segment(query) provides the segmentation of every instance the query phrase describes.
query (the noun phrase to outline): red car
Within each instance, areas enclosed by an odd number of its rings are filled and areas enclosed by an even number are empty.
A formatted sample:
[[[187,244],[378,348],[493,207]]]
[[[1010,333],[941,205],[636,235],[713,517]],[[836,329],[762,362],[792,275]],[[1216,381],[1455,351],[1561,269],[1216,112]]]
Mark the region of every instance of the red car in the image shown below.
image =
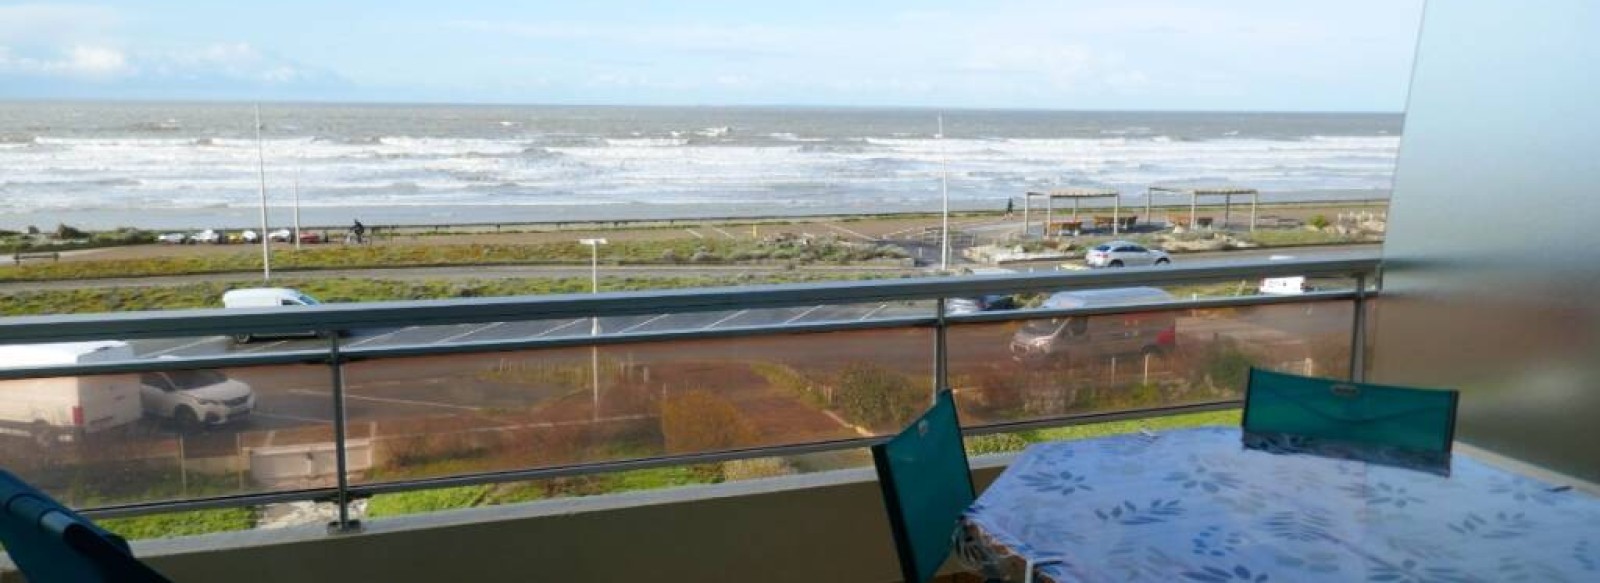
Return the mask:
[[[323,243],[328,241],[324,233],[313,231],[301,231],[299,238],[301,243],[310,243],[314,244],[319,243]]]

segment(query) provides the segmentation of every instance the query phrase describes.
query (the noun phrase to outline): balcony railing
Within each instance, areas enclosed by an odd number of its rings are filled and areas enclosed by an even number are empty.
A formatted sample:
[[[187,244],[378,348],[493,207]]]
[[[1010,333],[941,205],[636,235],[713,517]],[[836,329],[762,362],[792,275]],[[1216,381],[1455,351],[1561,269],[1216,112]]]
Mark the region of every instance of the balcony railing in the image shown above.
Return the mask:
[[[103,379],[76,387],[83,411],[104,407],[105,387],[162,371],[214,370],[254,388],[252,420],[199,430],[176,423],[172,406],[157,393],[143,396],[145,419],[98,431],[95,418],[69,420],[77,433],[30,440],[26,424],[0,447],[6,466],[93,516],[110,517],[300,501],[334,501],[339,529],[352,527],[351,501],[386,493],[860,449],[888,436],[936,390],[956,390],[968,435],[1237,407],[1240,368],[1251,365],[1361,378],[1366,301],[1375,296],[1379,260],[1357,259],[891,280],[573,295],[327,305],[290,309],[191,310],[0,319],[0,345],[111,339],[143,343],[136,360],[0,369],[0,415],[14,424],[43,405],[21,397],[26,380]],[[1178,292],[1224,281],[1251,288],[1259,278],[1287,276],[1330,282],[1322,290],[1293,295],[1229,295],[1080,307],[950,313],[948,299],[1153,285]],[[234,347],[212,339],[242,333],[320,334],[320,338]],[[207,343],[219,346],[209,354],[179,354]]]

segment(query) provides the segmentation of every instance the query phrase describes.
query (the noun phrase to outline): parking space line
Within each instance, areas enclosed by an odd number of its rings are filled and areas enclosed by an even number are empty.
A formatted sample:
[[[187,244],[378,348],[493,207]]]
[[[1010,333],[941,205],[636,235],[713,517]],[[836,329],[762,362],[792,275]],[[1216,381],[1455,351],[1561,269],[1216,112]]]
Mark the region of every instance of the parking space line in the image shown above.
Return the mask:
[[[480,332],[489,330],[505,324],[505,322],[494,322],[468,331],[443,338],[432,343],[433,344],[442,344],[456,340]]]
[[[284,344],[289,341],[285,340],[281,340],[275,342],[238,351],[236,352],[247,353],[258,352]]]
[[[860,322],[868,319],[879,312],[887,308],[889,304],[882,304],[869,311],[864,315],[859,318]]]
[[[713,225],[706,225],[717,232],[730,239],[737,239],[736,236],[721,228],[717,226]]]
[[[483,408],[477,407],[428,401],[356,395],[346,393],[345,398],[350,399],[408,405],[444,408],[472,411],[481,411]],[[326,392],[300,389],[289,390],[290,393],[324,396],[329,394]]]
[[[823,222],[822,225],[831,229],[868,241],[874,241],[874,238],[853,230],[842,227],[829,223]]]
[[[332,420],[277,413],[268,413],[257,411],[253,411],[250,416],[292,421],[318,423],[328,423]],[[272,436],[269,434],[268,441],[270,442]]]
[[[703,327],[703,329],[710,329],[747,313],[748,309],[742,309],[736,312]]]
[[[546,336],[555,332],[561,330],[580,324],[589,320],[587,317],[582,319],[577,319],[539,333],[532,336],[534,338]]]
[[[825,306],[819,305],[809,308],[797,315],[784,321],[784,324],[788,324],[793,323],[818,310]]]
[[[701,234],[693,229],[685,228],[684,230],[694,237],[698,239],[704,239],[705,237]]]
[[[345,345],[346,348],[359,346],[368,343],[387,338],[406,331],[418,328],[418,326],[407,326],[387,333],[369,337],[356,342]]]
[[[208,337],[178,346],[152,352],[145,354],[144,357],[151,357],[158,356],[197,346],[209,342],[214,341],[216,337]]]
[[[667,317],[672,314],[662,314],[650,318],[644,321],[620,330],[619,333],[625,333],[629,332]]]

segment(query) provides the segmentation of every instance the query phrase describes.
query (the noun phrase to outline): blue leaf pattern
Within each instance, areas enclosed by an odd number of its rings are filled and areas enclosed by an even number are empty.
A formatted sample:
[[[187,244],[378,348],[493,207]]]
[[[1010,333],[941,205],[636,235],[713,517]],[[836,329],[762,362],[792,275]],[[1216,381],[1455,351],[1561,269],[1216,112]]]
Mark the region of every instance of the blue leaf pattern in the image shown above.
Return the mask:
[[[1018,557],[1061,557],[1064,562],[1039,568],[1053,580],[1185,581],[1210,583],[1360,581],[1413,583],[1472,581],[1600,581],[1600,511],[1600,498],[1515,475],[1458,453],[1443,474],[1419,459],[1294,438],[1250,438],[1231,428],[1208,428],[1055,443],[1029,449],[979,498],[972,524],[985,525],[984,552],[996,554],[1008,577],[1020,580]]]

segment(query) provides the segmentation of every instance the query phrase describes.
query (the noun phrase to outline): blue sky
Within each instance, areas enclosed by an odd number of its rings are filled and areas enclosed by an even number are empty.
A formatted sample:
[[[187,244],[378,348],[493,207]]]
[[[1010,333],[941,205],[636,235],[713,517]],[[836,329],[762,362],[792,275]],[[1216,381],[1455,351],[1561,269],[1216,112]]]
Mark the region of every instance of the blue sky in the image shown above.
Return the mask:
[[[140,3],[0,4],[0,99],[131,99],[660,104],[670,105],[771,104],[1076,109],[1399,111],[1403,109],[1422,0],[1217,0],[867,1],[809,0],[805,2],[717,1],[372,2],[290,1],[251,3],[153,0]]]

